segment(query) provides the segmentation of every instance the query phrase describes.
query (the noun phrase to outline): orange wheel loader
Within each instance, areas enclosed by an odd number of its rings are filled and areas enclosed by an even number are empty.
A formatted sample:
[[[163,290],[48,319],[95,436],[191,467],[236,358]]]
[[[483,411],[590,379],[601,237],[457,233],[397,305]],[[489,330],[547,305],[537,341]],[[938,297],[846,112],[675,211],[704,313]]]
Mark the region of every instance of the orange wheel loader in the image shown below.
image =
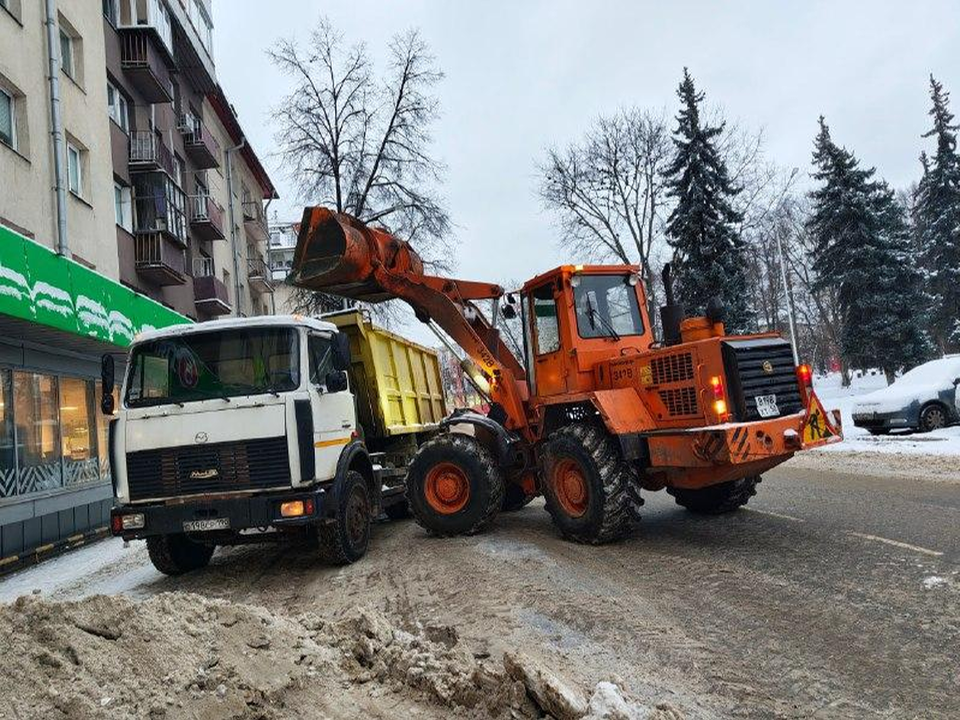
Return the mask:
[[[663,339],[655,339],[637,265],[566,265],[534,277],[515,295],[495,284],[428,275],[417,252],[404,240],[324,207],[305,208],[291,274],[294,285],[369,303],[399,298],[411,305],[419,319],[460,346],[472,362],[469,369],[476,385],[491,400],[488,415],[460,409],[443,421],[444,432],[421,447],[408,469],[407,490],[410,507],[421,525],[439,535],[470,534],[485,528],[501,509],[516,509],[541,493],[558,531],[571,540],[597,545],[625,535],[642,504],[641,491],[667,490],[679,504],[696,513],[717,514],[734,510],[749,501],[762,474],[804,448],[841,441],[840,417],[828,415],[812,390],[810,367],[798,365],[789,343],[774,333],[726,336],[720,306],[710,305],[705,317],[686,317],[673,302],[668,270],[664,275],[668,303],[661,309]],[[498,321],[522,317],[524,357],[516,357],[501,338]],[[486,317],[476,303],[491,300],[491,319]]]

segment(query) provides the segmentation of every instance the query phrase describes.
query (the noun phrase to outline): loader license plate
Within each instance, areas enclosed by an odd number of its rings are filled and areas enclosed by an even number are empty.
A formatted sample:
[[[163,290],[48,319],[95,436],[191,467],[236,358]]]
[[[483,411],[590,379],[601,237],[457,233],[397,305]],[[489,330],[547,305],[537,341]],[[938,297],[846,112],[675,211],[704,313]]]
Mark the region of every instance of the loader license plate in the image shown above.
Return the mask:
[[[229,518],[212,518],[203,520],[187,521],[183,521],[183,528],[184,532],[202,532],[229,529],[230,522]]]
[[[776,394],[771,395],[757,396],[755,399],[758,413],[761,417],[766,418],[779,416],[780,413],[778,408]]]

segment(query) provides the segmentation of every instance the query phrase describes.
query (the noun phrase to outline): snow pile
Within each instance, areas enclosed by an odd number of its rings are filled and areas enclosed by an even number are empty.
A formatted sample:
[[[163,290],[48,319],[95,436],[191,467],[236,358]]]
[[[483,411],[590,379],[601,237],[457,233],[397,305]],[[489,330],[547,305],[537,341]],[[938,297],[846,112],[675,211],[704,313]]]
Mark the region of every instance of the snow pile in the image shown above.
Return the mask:
[[[0,717],[87,718],[202,718],[393,717],[445,718],[449,717],[538,718],[547,713],[560,720],[588,717],[592,720],[681,720],[682,715],[670,706],[650,707],[627,697],[616,684],[599,683],[588,702],[581,691],[532,658],[508,653],[500,662],[465,650],[452,627],[435,627],[412,633],[399,628],[380,613],[355,608],[345,617],[326,619],[310,613],[295,617],[278,615],[261,608],[177,592],[160,594],[141,603],[121,596],[94,596],[75,602],[54,602],[32,595],[0,607],[0,662],[5,676],[0,688]]]

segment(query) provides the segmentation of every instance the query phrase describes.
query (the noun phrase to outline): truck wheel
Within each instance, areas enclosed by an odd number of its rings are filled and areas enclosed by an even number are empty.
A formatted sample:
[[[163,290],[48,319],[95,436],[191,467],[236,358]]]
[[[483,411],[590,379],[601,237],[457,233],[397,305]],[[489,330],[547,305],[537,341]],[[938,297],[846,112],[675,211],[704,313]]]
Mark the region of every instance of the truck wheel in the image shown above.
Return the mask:
[[[503,503],[500,511],[507,512],[513,512],[518,511],[527,506],[537,495],[531,495],[526,493],[522,486],[514,482],[506,482]]]
[[[923,432],[929,432],[941,429],[945,427],[947,423],[947,417],[945,409],[941,404],[935,402],[928,405],[922,410],[919,420],[919,430]]]
[[[673,496],[678,504],[695,513],[701,514],[716,515],[731,512],[746,504],[752,496],[756,494],[756,486],[761,480],[761,476],[753,476],[726,482],[696,490],[676,488],[667,488],[667,492]]]
[[[617,445],[604,429],[590,424],[579,423],[566,426],[553,433],[543,449],[544,480],[543,487],[547,510],[564,537],[581,543],[600,544],[616,540],[624,536],[630,529],[633,516],[629,488],[635,477],[630,465],[624,461]]]
[[[505,491],[502,473],[488,450],[473,437],[459,433],[445,433],[423,444],[410,464],[407,477],[407,497],[417,523],[435,535],[450,536],[477,533],[489,525],[502,506]]]
[[[195,542],[182,533],[147,537],[146,541],[150,560],[156,569],[162,573],[171,576],[178,576],[207,566],[215,550],[215,546]]]
[[[337,499],[338,503],[333,520],[317,527],[317,532],[321,556],[328,562],[338,565],[345,565],[355,562],[364,556],[368,548],[371,531],[371,505],[367,483],[363,476],[357,471],[348,471]]]

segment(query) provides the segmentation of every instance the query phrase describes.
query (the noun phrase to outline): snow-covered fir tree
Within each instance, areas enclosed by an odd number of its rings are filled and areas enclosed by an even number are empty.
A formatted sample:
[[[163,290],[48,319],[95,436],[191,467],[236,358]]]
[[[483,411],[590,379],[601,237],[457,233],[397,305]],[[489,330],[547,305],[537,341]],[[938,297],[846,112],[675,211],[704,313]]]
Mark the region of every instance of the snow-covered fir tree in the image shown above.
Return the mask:
[[[936,138],[936,152],[928,159],[923,155],[924,172],[916,190],[914,218],[916,242],[922,254],[922,261],[927,277],[927,290],[931,303],[930,323],[935,341],[942,351],[957,351],[960,347],[960,156],[957,149],[957,125],[953,123],[954,117],[949,108],[949,95],[932,75],[930,80],[933,126],[924,136]]]
[[[667,221],[667,239],[673,249],[673,266],[677,299],[689,313],[702,314],[711,298],[717,297],[726,308],[725,322],[729,332],[742,332],[753,327],[752,312],[748,305],[745,253],[745,245],[737,229],[742,218],[732,204],[739,191],[730,180],[725,163],[716,146],[724,125],[710,126],[701,119],[700,109],[704,96],[696,90],[693,79],[686,68],[678,90],[681,106],[673,139],[676,155],[665,173],[669,195],[677,203]]]
[[[834,143],[822,116],[813,154],[815,169],[813,176],[821,185],[810,194],[814,205],[807,225],[815,241],[813,268],[819,289],[836,289],[842,325],[840,341],[842,357],[850,367],[865,369],[880,367],[891,382],[896,371],[916,365],[929,357],[931,346],[924,329],[924,297],[922,293],[922,277],[910,247],[911,239],[905,210],[886,183],[874,179],[874,169],[863,169],[852,153]]]

